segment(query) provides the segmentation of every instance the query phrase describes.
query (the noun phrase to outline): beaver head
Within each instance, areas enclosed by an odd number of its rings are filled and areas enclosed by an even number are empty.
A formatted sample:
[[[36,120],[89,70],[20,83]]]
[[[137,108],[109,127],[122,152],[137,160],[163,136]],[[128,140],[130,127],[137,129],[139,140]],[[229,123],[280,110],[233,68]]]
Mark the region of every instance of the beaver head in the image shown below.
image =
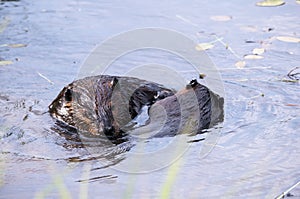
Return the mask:
[[[101,96],[96,96],[97,83],[95,84],[96,80],[92,78],[83,78],[85,79],[75,81],[62,89],[62,90],[53,102],[49,106],[49,111],[52,117],[56,119],[61,123],[65,124],[73,128],[82,133],[86,133],[88,135],[99,135],[105,131],[105,122],[106,124],[110,121],[100,120],[98,114],[103,112],[104,109],[108,109],[110,107],[104,106],[102,110],[96,111],[100,108],[99,104],[100,104],[99,100],[103,100],[100,105],[104,104],[109,105],[109,102],[103,101],[108,99]],[[113,85],[109,83],[103,83],[103,89],[107,91]]]
[[[73,97],[72,96],[72,84],[67,85],[69,86],[63,88],[63,89],[57,97],[49,106],[49,108],[51,115],[61,121],[63,121],[69,124],[70,125],[74,125],[74,123],[72,121],[73,110],[72,101]]]
[[[157,101],[174,94],[174,91],[163,87],[163,86],[155,83],[130,77],[122,77],[103,75],[99,76],[87,77],[83,79],[77,80],[67,86],[62,90],[54,101],[50,104],[49,109],[50,114],[59,121],[69,126],[82,133],[87,132],[87,135],[103,135],[103,133],[109,138],[115,138],[123,134],[121,129],[127,125],[134,117],[141,113],[141,109],[145,106],[149,106]]]

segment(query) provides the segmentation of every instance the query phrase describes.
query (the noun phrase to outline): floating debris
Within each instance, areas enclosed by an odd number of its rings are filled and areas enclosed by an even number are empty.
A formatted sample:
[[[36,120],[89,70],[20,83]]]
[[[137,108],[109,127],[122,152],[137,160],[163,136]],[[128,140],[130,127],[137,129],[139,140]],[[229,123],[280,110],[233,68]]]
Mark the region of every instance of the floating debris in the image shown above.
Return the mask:
[[[275,29],[270,27],[268,28],[263,28],[262,31],[265,32],[270,32],[274,30]]]
[[[245,43],[259,43],[259,41],[247,40],[245,40]]]
[[[198,27],[198,25],[185,18],[180,15],[176,15],[176,17],[184,22],[193,26]]]
[[[222,41],[224,39],[217,37],[215,34],[214,36],[216,39],[216,41],[220,42],[223,46],[233,54],[236,58],[241,59],[239,55],[234,52],[236,51],[233,51],[233,50],[229,45]]]
[[[219,42],[223,43],[222,42],[223,38],[221,38],[223,37],[219,38],[214,35],[216,38],[215,40],[210,42],[204,43],[200,43],[197,45],[196,45],[195,49],[199,51],[207,50],[212,48],[214,47],[214,43]]]
[[[250,54],[249,55],[245,55],[244,58],[245,59],[254,60],[263,59],[264,57],[260,55]]]
[[[298,43],[300,43],[300,38],[285,36],[280,36],[276,37],[277,40],[285,42]]]
[[[300,80],[300,67],[296,67],[292,69],[292,71],[291,69],[287,75],[291,80],[298,80],[296,81]]]
[[[26,44],[4,44],[0,45],[0,47],[4,47],[17,48],[25,47],[28,45]]]
[[[211,16],[210,19],[214,21],[218,21],[223,22],[228,21],[232,19],[232,16],[222,15],[219,15],[215,16]]]
[[[281,81],[283,82],[290,83],[295,83],[299,82],[299,80],[295,80],[283,78]]]
[[[210,43],[200,43],[196,45],[195,49],[199,51],[202,51],[210,49],[214,47],[214,44]]]
[[[256,6],[269,7],[280,6],[285,4],[285,1],[281,0],[266,0],[264,1],[258,2],[257,1]]]
[[[48,78],[42,74],[38,72],[37,73],[38,75],[47,81],[51,84],[54,84],[54,82],[53,82]]]
[[[246,62],[242,60],[243,61],[239,61],[235,63],[235,65],[237,68],[241,68],[240,69],[245,67],[246,66]]]
[[[27,44],[7,44],[8,47],[15,48],[27,47]]]
[[[286,197],[287,196],[288,197],[292,195],[292,194],[289,193],[294,189],[299,185],[300,185],[300,181],[298,181],[298,182],[285,191],[274,199],[282,199]]]
[[[200,79],[204,79],[206,76],[206,74],[200,73],[199,76]]]
[[[8,65],[13,64],[13,62],[9,60],[0,60],[0,66]]]
[[[285,106],[296,107],[300,106],[298,105],[300,104],[285,104]]]

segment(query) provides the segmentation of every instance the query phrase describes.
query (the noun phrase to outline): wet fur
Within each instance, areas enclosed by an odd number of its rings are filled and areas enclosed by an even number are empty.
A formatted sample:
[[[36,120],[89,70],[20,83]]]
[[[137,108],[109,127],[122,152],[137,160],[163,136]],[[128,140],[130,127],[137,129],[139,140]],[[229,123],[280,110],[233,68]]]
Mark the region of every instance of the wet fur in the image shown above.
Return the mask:
[[[123,77],[103,75],[90,77],[75,81],[70,84],[63,89],[49,107],[49,111],[52,116],[62,123],[69,126],[78,132],[93,135],[104,135],[111,139],[121,137],[125,134],[123,129],[130,130],[135,133],[152,131],[154,137],[171,136],[181,133],[199,133],[203,130],[223,120],[223,108],[224,100],[220,97],[212,92],[206,87],[193,80],[186,87],[176,93],[174,90],[166,88],[159,84],[130,77]],[[145,105],[149,106],[149,121],[147,125],[136,129],[128,129],[127,124],[140,114],[141,110]]]

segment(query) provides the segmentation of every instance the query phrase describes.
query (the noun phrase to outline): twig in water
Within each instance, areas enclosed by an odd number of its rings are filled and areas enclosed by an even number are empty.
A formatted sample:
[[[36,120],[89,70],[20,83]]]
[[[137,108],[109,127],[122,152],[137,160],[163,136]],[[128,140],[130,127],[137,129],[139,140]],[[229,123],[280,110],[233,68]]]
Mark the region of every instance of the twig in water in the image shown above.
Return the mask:
[[[300,69],[300,67],[296,67],[292,69],[292,71],[291,69],[287,75],[290,79],[295,80],[299,80],[300,78],[300,77],[297,77],[299,75],[300,76],[300,72],[297,72],[293,73],[295,70]]]
[[[227,49],[236,57],[240,60],[242,60],[242,59],[237,53],[236,54],[234,50],[233,52],[233,49],[221,40],[224,38],[220,38],[215,35],[214,36],[217,40],[218,41],[223,45],[227,48],[225,49]]]
[[[189,24],[196,27],[200,27],[198,25],[183,17],[179,15],[176,15],[176,17]]]
[[[299,184],[300,186],[300,181],[299,181],[287,190],[285,191],[280,195],[275,198],[276,199],[281,199],[288,195],[290,191],[297,187]]]
[[[37,73],[38,75],[47,81],[51,84],[53,85],[55,83],[53,82],[48,78],[42,74],[38,72]]]

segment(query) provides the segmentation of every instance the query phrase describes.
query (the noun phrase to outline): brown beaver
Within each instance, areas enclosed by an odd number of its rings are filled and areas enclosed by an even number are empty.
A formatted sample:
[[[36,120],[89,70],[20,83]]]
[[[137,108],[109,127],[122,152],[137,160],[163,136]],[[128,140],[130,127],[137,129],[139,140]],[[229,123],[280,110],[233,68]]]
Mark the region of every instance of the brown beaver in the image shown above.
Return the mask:
[[[60,122],[82,133],[93,135],[104,135],[111,139],[118,138],[131,131],[138,134],[139,130],[155,132],[155,137],[165,136],[167,135],[172,136],[181,133],[199,133],[204,129],[223,120],[223,109],[224,99],[215,94],[206,87],[200,84],[195,80],[191,81],[185,88],[177,92],[173,90],[156,83],[131,77],[121,77],[117,76],[99,75],[77,80],[64,87],[57,97],[49,106],[50,114]],[[147,116],[145,124],[141,126],[135,125],[135,119],[145,112],[145,108]]]

